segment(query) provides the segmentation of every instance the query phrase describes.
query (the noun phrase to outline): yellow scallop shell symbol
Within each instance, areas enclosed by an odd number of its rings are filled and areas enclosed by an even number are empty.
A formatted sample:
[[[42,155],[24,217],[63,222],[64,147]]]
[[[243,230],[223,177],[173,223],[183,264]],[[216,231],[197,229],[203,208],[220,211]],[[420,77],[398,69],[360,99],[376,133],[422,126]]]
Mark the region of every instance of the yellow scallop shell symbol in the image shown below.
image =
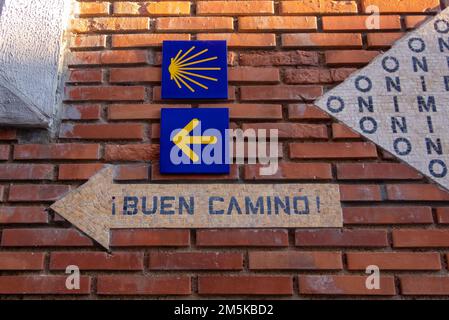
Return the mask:
[[[196,92],[192,85],[196,85],[204,89],[208,90],[208,88],[200,79],[211,81],[218,81],[218,79],[191,71],[203,71],[222,70],[218,67],[202,67],[194,66],[209,61],[216,60],[218,56],[196,60],[192,60],[206,53],[208,48],[193,54],[195,47],[194,45],[184,53],[180,49],[175,58],[171,58],[171,62],[168,69],[170,74],[170,79],[174,81],[180,90],[184,86],[188,88],[191,92]],[[192,79],[192,77],[199,78],[198,80]],[[192,55],[189,56],[190,52]]]

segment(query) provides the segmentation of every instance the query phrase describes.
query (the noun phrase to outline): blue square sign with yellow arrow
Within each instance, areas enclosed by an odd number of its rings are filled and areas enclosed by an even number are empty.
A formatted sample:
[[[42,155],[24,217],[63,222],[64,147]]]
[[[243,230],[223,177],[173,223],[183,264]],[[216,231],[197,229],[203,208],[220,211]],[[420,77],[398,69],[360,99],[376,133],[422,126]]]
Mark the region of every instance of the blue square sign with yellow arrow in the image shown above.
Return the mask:
[[[161,174],[174,173],[180,174],[185,173],[196,174],[194,173],[223,174],[228,174],[230,169],[229,148],[229,110],[225,108],[162,108],[161,113],[160,158],[160,170]]]
[[[162,83],[162,99],[228,99],[228,92],[227,59],[227,50],[226,41],[163,41]]]

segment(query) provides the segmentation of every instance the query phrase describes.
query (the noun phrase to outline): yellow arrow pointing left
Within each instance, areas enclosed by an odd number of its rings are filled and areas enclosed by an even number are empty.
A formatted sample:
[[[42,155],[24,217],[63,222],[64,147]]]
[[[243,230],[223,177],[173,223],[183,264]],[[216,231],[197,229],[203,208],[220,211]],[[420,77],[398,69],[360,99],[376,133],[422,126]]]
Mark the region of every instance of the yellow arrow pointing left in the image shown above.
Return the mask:
[[[194,162],[199,162],[199,156],[188,146],[195,144],[214,144],[218,141],[217,137],[213,136],[189,136],[190,132],[194,129],[201,123],[197,118],[191,120],[188,124],[175,135],[172,140],[175,145]]]

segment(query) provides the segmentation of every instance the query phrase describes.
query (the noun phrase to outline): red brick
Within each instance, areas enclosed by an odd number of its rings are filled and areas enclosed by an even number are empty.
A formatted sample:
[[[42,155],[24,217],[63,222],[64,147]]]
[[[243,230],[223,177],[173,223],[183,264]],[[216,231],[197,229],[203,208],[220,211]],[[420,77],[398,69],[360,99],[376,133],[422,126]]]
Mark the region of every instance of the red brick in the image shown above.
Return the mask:
[[[135,120],[139,119],[152,120],[156,120],[160,119],[161,114],[160,112],[161,108],[169,108],[173,107],[180,108],[189,108],[189,105],[173,105],[151,104],[116,104],[108,106],[108,120]]]
[[[424,248],[445,247],[449,247],[449,230],[433,229],[398,229],[393,231],[393,246],[399,248]]]
[[[437,253],[425,253],[421,252],[417,253],[409,252],[352,252],[346,253],[348,268],[350,270],[365,270],[370,265],[376,265],[381,271],[390,270],[440,270],[441,266],[440,255]]]
[[[105,145],[105,161],[144,161],[155,160],[159,158],[159,145],[155,144],[128,144],[124,145]]]
[[[397,32],[399,33],[371,33],[367,35],[367,38],[368,48],[387,48],[391,46],[398,40],[405,35],[403,34],[405,33],[401,33]]]
[[[324,84],[333,82],[331,76],[330,69],[314,68],[298,68],[296,69],[286,69],[284,73],[284,79],[285,83],[290,84],[317,84],[321,83]]]
[[[332,169],[331,164],[325,163],[307,163],[285,162],[280,162],[278,165],[278,171],[273,175],[265,176],[260,174],[260,168],[266,166],[258,165],[245,165],[244,170],[244,179],[247,180],[328,180],[332,179]]]
[[[226,40],[227,42],[228,48],[271,48],[276,46],[276,38],[274,34],[266,33],[262,34],[246,33],[201,33],[197,35],[197,40]]]
[[[142,270],[144,265],[143,260],[143,253],[131,252],[114,252],[114,254],[110,254],[102,252],[51,252],[50,267],[51,270],[65,270],[70,265],[76,265],[82,270]]]
[[[25,252],[5,252],[1,251],[0,254],[0,270],[12,270],[43,270],[44,267],[45,253]]]
[[[438,223],[443,224],[449,224],[449,208],[443,207],[436,209],[437,219]]]
[[[71,39],[70,44],[70,48],[73,49],[95,49],[106,48],[106,35],[74,35]]]
[[[171,246],[176,247],[180,246],[182,247],[190,245],[190,239],[189,230],[185,230],[163,229],[159,230],[155,229],[151,230],[130,230],[122,229],[120,230],[113,230],[111,234],[111,246],[116,247],[136,247]]]
[[[58,180],[87,180],[95,174],[104,167],[104,164],[98,163],[90,163],[88,164],[63,164],[59,165],[59,169]]]
[[[359,229],[355,230],[323,229],[313,229],[309,230],[296,230],[295,237],[295,245],[305,247],[309,246],[314,247],[320,246],[323,247],[384,247],[388,246],[387,232],[383,230]]]
[[[449,193],[435,185],[427,184],[391,184],[386,186],[387,190],[387,196],[389,200],[402,201],[445,201],[449,200]]]
[[[222,16],[229,15],[233,16],[237,15],[274,14],[274,8],[273,1],[199,1],[196,3],[197,7],[197,11],[196,11],[198,15],[218,15]]]
[[[61,294],[70,295],[89,295],[91,284],[91,278],[87,276],[80,276],[80,289],[72,289],[74,290],[67,289],[66,284],[67,276],[63,275],[62,276],[48,275],[24,275],[22,276],[0,276],[0,294],[8,295],[11,294],[20,294],[18,295],[26,294],[57,295]]]
[[[386,224],[384,225],[393,224],[429,224],[433,223],[432,211],[430,207],[389,207],[384,206],[380,207],[347,207],[343,208],[344,223],[357,225],[362,224]]]
[[[144,82],[161,82],[161,69],[156,67],[136,67],[134,68],[116,68],[110,70],[110,75],[109,79],[110,83],[133,83],[137,82],[141,83]]]
[[[276,229],[278,230],[268,229],[216,229],[214,230],[197,230],[197,246],[204,247],[211,247],[230,246],[234,247],[247,246],[283,247],[288,245],[288,234],[286,230]]]
[[[0,180],[51,180],[53,176],[53,165],[47,164],[0,164]]]
[[[9,195],[9,201],[17,202],[18,201],[27,201],[31,202],[36,201],[54,201],[58,200],[63,196],[70,191],[70,186],[66,185],[45,185],[41,184],[37,185],[26,184],[22,185],[11,185]]]
[[[411,295],[420,296],[424,295],[427,296],[445,296],[449,295],[449,277],[445,276],[426,276],[422,275],[416,276],[409,275],[411,276],[400,276],[401,293],[407,296]]]
[[[100,119],[101,113],[101,106],[97,104],[89,104],[87,105],[70,105],[65,107],[64,113],[62,117],[65,120],[96,120]]]
[[[317,21],[316,17],[293,17],[271,16],[263,16],[261,17],[242,17],[238,18],[239,27],[239,31],[247,32],[258,31],[281,31],[283,30],[288,31],[317,30]]]
[[[267,68],[245,67],[233,67],[228,69],[228,77],[230,82],[243,83],[261,82],[264,83],[278,83],[280,80],[279,69],[275,68]]]
[[[68,83],[102,83],[103,73],[101,69],[91,69],[89,70],[70,70],[69,74],[69,78],[67,82]]]
[[[340,270],[343,268],[341,252],[330,252],[322,251],[318,252],[294,251],[280,251],[276,252],[270,251],[249,252],[249,268],[252,270]]]
[[[340,185],[340,191],[341,201],[382,201],[382,196],[380,188],[378,185]]]
[[[17,133],[16,129],[10,128],[4,128],[0,129],[0,140],[16,140],[17,138]]]
[[[154,102],[165,102],[168,100],[166,99],[162,99],[161,94],[161,87],[159,86],[154,86],[152,92],[153,90],[153,96],[152,98]],[[228,98],[227,100],[231,101],[236,99],[235,90],[236,88],[233,86],[228,86]],[[179,99],[172,99],[171,102],[175,103],[179,103]],[[187,101],[183,101],[183,103],[187,103],[191,101],[188,100]],[[221,100],[225,100],[227,99],[223,99]]]
[[[145,136],[143,124],[70,124],[66,123],[61,126],[59,134],[59,138],[78,139],[112,140],[123,140],[127,139],[132,140],[142,140]]]
[[[46,207],[36,206],[37,207],[27,206],[2,206],[0,209],[0,224],[20,224],[43,223],[48,223],[48,213],[45,211]]]
[[[258,130],[264,130],[269,137],[269,130],[278,130],[278,138],[293,138],[316,139],[328,139],[327,131],[327,127],[325,125],[317,124],[310,124],[288,123],[246,123],[242,124],[242,130],[255,130],[256,134]]]
[[[150,29],[150,18],[132,17],[121,18],[113,17],[105,17],[103,18],[73,19],[70,24],[70,28],[73,33],[83,33],[106,32],[113,32],[118,30],[123,31],[142,31]]]
[[[315,0],[305,0],[301,1],[281,1],[280,4],[281,5],[280,9],[282,14],[286,15],[295,14],[309,14],[313,13],[318,14],[330,14],[353,13],[357,13],[357,5],[356,1],[344,1],[322,0],[317,1]]]
[[[346,125],[338,123],[333,123],[332,126],[332,132],[334,140],[345,139],[358,139],[362,137],[359,134],[348,127]]]
[[[391,0],[362,0],[363,9],[365,12],[368,7],[373,5],[378,7],[379,12],[384,13],[419,13],[423,12],[439,10],[440,0],[427,0],[413,1]]]
[[[298,66],[302,65],[311,66],[317,66],[319,62],[318,52],[306,51],[295,50],[293,51],[286,51],[282,52],[270,51],[263,51],[241,52],[239,56],[240,65],[259,66],[272,66],[289,65]]]
[[[209,252],[150,252],[149,259],[149,269],[154,270],[239,270],[243,269],[243,255],[239,253]]]
[[[52,228],[50,229],[7,229],[3,230],[2,239],[1,243],[3,247],[21,247],[25,246],[34,247],[81,247],[92,246],[92,240],[89,238],[83,235],[78,231],[74,229],[58,229]]]
[[[308,101],[316,99],[323,94],[323,88],[320,86],[309,86],[281,85],[276,86],[246,86],[241,88],[241,99],[245,101],[252,101],[259,100],[264,101],[275,100]]]
[[[366,24],[367,22],[367,16],[328,16],[322,17],[323,29],[325,31],[350,31],[365,30],[369,30]],[[379,17],[380,21],[380,30],[398,30],[401,28],[400,15],[384,15]]]
[[[201,295],[293,295],[293,284],[292,277],[288,276],[198,276],[198,293]]]
[[[129,275],[114,275],[110,276],[99,276],[97,286],[97,294],[102,295],[157,295],[161,296],[166,295],[187,295],[191,294],[191,279],[187,276],[151,276]]]
[[[140,64],[148,62],[148,53],[143,50],[105,50],[107,51],[79,52],[72,52],[69,56],[68,62],[69,66],[101,66],[105,65],[128,64]]]
[[[145,98],[145,88],[140,86],[79,86],[75,87],[66,87],[66,96],[68,100],[73,101],[139,101],[143,101]]]
[[[171,16],[176,15],[190,15],[190,2],[182,1],[171,1],[169,2],[137,2],[139,3],[131,2],[114,2],[113,9],[114,15],[137,15],[144,16],[148,15],[155,16],[163,16],[167,15]]]
[[[9,145],[0,145],[0,160],[8,160],[9,157],[10,149]]]
[[[77,2],[76,5],[75,14],[77,14],[83,16],[93,16],[108,15],[109,11],[109,3],[107,2]]]
[[[147,180],[149,177],[149,166],[145,164],[134,164],[132,165],[121,165],[117,167],[115,174],[115,180],[119,181],[136,180]]]
[[[399,180],[406,180],[421,179],[422,175],[408,165],[396,163],[353,163],[349,164],[337,164],[337,178],[341,180],[384,180],[388,179]]]
[[[287,34],[282,34],[282,46],[285,48],[331,48],[335,47],[342,48],[340,47],[355,48],[361,48],[363,44],[361,34],[355,33],[291,33]]]
[[[368,289],[365,284],[367,279],[367,276],[345,275],[299,275],[299,290],[300,294],[313,295],[368,295],[391,296],[396,294],[396,291],[394,281],[394,277],[390,276],[385,276],[380,278],[380,289]]]
[[[225,107],[229,109],[229,115],[231,119],[240,119],[244,120],[249,119],[282,119],[282,105],[278,104],[258,104],[242,103],[237,104],[200,104],[199,107],[204,108],[221,108]]]
[[[69,160],[95,160],[100,158],[100,146],[97,144],[77,144],[48,144],[47,145],[41,144],[15,145],[14,150],[14,159],[19,160],[34,160],[41,159],[60,160],[64,159]]]
[[[355,68],[334,68],[330,70],[332,80],[335,82],[341,82],[345,80],[354,73],[354,72],[358,70]]]
[[[350,65],[356,65],[358,66],[367,64],[373,60],[373,59],[379,55],[379,51],[355,50],[332,50],[325,52],[325,58],[326,64],[331,66]]]
[[[190,34],[154,34],[148,33],[150,34],[128,34],[112,35],[112,48],[139,47],[159,47],[162,45],[162,41],[167,40],[190,40]]]
[[[233,18],[229,17],[165,17],[161,18],[156,18],[156,31],[167,31],[174,32],[172,31],[187,32],[198,32],[211,31],[215,32],[228,31],[233,31]]]
[[[168,174],[160,174],[160,168],[158,163],[153,163],[151,169],[151,181],[173,181],[175,182],[180,180],[187,181],[202,181],[207,180],[220,181],[224,180],[227,181],[234,180],[238,180],[239,176],[238,165],[234,164],[230,166],[230,170],[229,174]]]
[[[304,159],[349,159],[372,158],[377,158],[377,151],[375,145],[371,143],[361,142],[338,142],[326,143],[290,143],[289,145],[291,158]]]
[[[313,105],[307,104],[292,104],[288,106],[288,114],[290,120],[327,120],[331,118],[323,111],[317,107]]]
[[[432,16],[426,15],[414,15],[412,16],[405,16],[404,20],[407,29],[413,29],[418,27],[422,24],[428,20],[432,18]]]

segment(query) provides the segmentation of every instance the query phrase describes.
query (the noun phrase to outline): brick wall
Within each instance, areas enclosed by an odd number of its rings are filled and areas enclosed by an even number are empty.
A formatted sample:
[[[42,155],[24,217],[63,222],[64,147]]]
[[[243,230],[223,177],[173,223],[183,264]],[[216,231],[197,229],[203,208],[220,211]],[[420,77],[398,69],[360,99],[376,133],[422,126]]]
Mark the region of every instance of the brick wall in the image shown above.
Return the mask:
[[[26,295],[96,298],[112,296],[171,296],[190,297],[229,296],[281,296],[297,299],[321,296],[382,296],[390,298],[408,298],[418,296],[449,296],[449,194],[430,183],[419,174],[327,116],[312,104],[323,92],[345,79],[351,72],[365,65],[400,36],[443,7],[439,0],[281,1],[101,1],[79,1],[73,21],[63,120],[57,137],[48,143],[27,142],[33,131],[0,128],[0,297]],[[279,173],[268,180],[276,182],[333,182],[341,185],[344,229],[112,230],[112,256],[105,253],[101,247],[58,216],[44,211],[52,202],[84,182],[107,163],[119,165],[119,180],[132,182],[180,181],[180,176],[161,176],[158,169],[160,107],[174,105],[196,108],[198,104],[160,101],[161,41],[170,39],[228,39],[230,91],[229,100],[204,104],[208,107],[224,105],[230,108],[231,121],[236,128],[276,128],[280,129],[283,154]],[[209,180],[236,183],[263,181],[255,165],[234,165],[229,176],[186,176],[182,181]],[[65,288],[65,267],[71,264],[77,264],[83,272],[81,288],[76,295]],[[374,291],[365,289],[365,267],[371,263],[381,267],[381,290]],[[381,9],[381,30],[368,30],[365,26],[364,8],[372,3]]]

